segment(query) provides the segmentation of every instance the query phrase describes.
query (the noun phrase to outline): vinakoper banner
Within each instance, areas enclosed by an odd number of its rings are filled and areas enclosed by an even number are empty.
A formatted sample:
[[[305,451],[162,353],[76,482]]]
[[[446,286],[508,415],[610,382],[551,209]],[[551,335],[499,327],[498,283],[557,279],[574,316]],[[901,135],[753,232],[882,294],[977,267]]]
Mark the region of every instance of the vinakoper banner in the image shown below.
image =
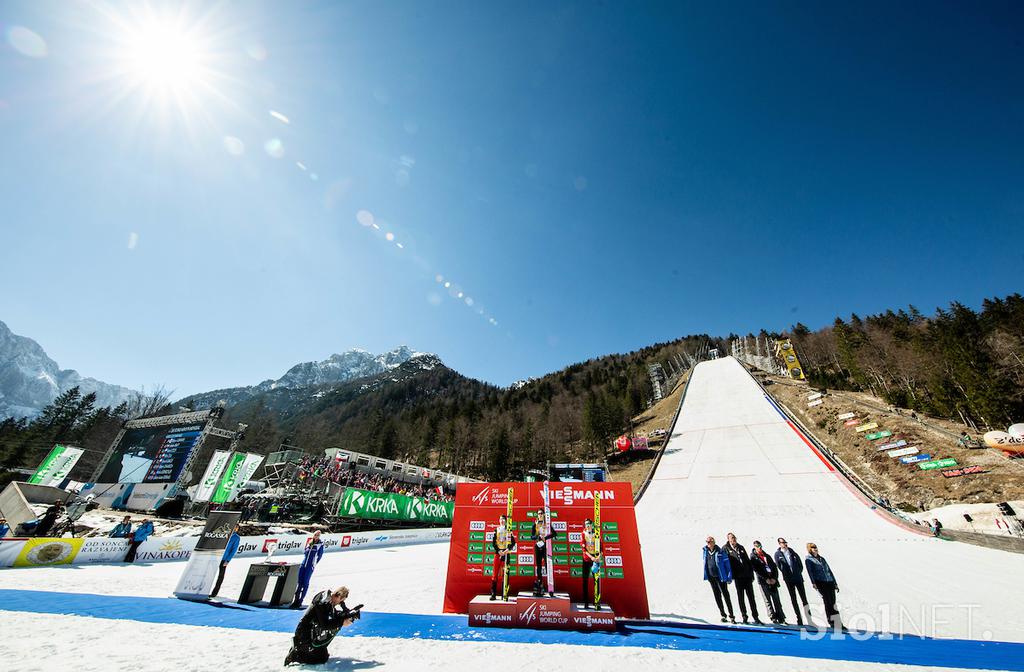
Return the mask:
[[[59,485],[68,475],[83,453],[82,449],[57,444],[50,452],[28,482],[34,484],[53,486]]]
[[[382,493],[348,487],[342,497],[337,513],[338,517],[351,517],[369,519],[424,522],[450,525],[454,507],[453,503],[428,500],[424,498],[393,493]]]

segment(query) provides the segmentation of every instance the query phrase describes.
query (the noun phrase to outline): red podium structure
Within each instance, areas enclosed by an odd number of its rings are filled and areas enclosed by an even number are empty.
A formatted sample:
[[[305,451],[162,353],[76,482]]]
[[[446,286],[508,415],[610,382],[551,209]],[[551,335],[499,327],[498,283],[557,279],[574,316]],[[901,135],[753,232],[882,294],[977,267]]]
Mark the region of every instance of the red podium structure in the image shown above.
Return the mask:
[[[470,626],[572,630],[589,631],[615,631],[615,613],[605,604],[598,609],[583,609],[581,604],[572,603],[567,593],[558,594],[554,597],[536,597],[531,593],[524,592],[506,602],[499,600],[491,601],[488,595],[480,595],[471,600],[468,610],[468,621]]]
[[[531,534],[535,511],[543,508],[542,483],[460,483],[456,497],[444,605],[445,613],[468,613],[470,625],[486,627],[513,627],[594,630],[614,629],[616,617],[646,619],[650,616],[630,484],[592,482],[554,483],[549,483],[551,521],[556,537],[548,542],[557,596],[553,598],[532,596],[535,575],[535,542]],[[584,610],[582,536],[585,519],[593,517],[594,498],[601,497],[601,547],[603,558],[600,610]],[[507,512],[509,488],[513,490],[513,527],[517,541],[517,551],[509,557],[509,601],[490,600],[493,548],[491,544],[499,516]],[[594,582],[590,580],[587,597],[591,597]],[[502,581],[497,577],[497,589],[500,595]]]

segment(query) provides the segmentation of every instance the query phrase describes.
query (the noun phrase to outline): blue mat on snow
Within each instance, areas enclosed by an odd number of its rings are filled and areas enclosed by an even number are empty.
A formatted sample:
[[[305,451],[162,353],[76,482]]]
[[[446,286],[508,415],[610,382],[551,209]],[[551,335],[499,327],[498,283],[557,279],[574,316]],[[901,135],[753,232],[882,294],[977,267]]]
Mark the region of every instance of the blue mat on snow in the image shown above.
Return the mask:
[[[369,636],[391,638],[454,641],[527,643],[654,648],[667,650],[727,652],[878,663],[1024,671],[1024,644],[857,633],[857,638],[824,636],[821,640],[802,639],[796,629],[727,627],[652,621],[629,621],[614,633],[587,633],[524,629],[470,628],[464,616],[364,612],[363,618],[353,627],[342,631],[341,637]],[[71,615],[145,622],[221,627],[246,630],[291,633],[302,613],[297,610],[258,609],[246,605],[191,602],[170,598],[131,597],[0,589],[0,610]]]

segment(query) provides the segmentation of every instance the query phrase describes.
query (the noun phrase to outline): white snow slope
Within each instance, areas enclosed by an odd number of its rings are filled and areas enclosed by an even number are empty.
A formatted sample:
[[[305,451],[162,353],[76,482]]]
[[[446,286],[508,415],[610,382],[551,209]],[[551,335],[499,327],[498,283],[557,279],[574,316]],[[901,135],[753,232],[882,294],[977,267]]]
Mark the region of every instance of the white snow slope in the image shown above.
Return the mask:
[[[700,364],[694,372],[675,433],[637,512],[653,618],[718,621],[712,595],[701,578],[700,549],[706,535],[735,531],[745,545],[760,537],[772,551],[780,533],[798,547],[813,539],[830,561],[842,587],[839,599],[845,621],[860,628],[915,632],[931,635],[1020,641],[1024,635],[1018,578],[1024,574],[1024,557],[920,536],[896,526],[872,510],[820,461],[765,400],[761,392],[736,362],[728,359]],[[642,645],[640,636],[588,635],[540,645],[529,631],[523,631],[523,641],[485,641],[489,635],[470,629],[446,639],[423,639],[418,631],[406,636],[375,636],[374,623],[385,629],[421,613],[446,624],[459,617],[441,616],[448,543],[327,553],[315,572],[310,592],[343,584],[350,586],[353,600],[382,616],[365,620],[330,647],[334,658],[323,669],[463,670],[484,666],[490,671],[544,668],[549,671],[647,669],[745,671],[752,668],[844,672],[940,669],[856,661],[886,659],[849,655],[858,642],[819,642],[821,649],[770,643],[796,640],[797,632],[728,630],[722,638],[666,636],[664,643],[694,641],[693,650],[674,650],[657,643]],[[0,609],[0,649],[7,670],[90,670],[131,669],[141,672],[226,669],[279,670],[289,642],[287,632],[201,625],[191,622],[146,622],[146,613],[97,619],[74,608],[72,598],[53,597],[68,609]],[[82,565],[0,570],[0,594],[28,590],[142,598],[169,598],[185,563],[169,562],[147,565]],[[969,660],[956,645],[936,659],[952,667],[985,668],[985,648],[974,648]],[[260,559],[237,559],[230,564],[221,595],[236,597],[249,564]],[[124,611],[122,597],[97,597]],[[878,618],[888,604],[895,611],[889,624]],[[1024,667],[1005,655],[996,659],[1017,670]],[[858,613],[870,614],[875,621],[857,621]]]
[[[763,392],[734,358],[725,358],[699,364],[693,372],[677,423],[652,482],[636,508],[652,615],[699,616],[716,623],[720,618],[710,588],[702,579],[701,549],[709,533],[723,546],[727,532],[734,532],[749,552],[756,538],[773,554],[780,535],[805,558],[807,542],[814,541],[831,565],[841,589],[838,600],[844,624],[862,629],[975,639],[1024,641],[1024,603],[1018,577],[1024,576],[1024,555],[939,540],[904,529],[853,492],[847,481],[823,462],[766,399]],[[824,623],[821,599],[807,584],[808,595],[817,624]],[[781,592],[788,620],[793,621],[792,607],[784,587]],[[759,590],[754,586],[761,614],[765,614]]]

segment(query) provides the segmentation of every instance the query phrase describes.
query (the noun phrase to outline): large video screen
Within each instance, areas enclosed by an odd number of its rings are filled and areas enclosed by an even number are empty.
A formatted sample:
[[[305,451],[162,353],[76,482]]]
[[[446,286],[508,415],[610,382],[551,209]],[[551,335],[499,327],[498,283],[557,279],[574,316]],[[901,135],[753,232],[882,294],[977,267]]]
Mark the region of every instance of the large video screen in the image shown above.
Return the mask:
[[[203,423],[144,428],[127,430],[118,446],[105,466],[98,481],[102,483],[166,483],[176,481],[202,433]]]

